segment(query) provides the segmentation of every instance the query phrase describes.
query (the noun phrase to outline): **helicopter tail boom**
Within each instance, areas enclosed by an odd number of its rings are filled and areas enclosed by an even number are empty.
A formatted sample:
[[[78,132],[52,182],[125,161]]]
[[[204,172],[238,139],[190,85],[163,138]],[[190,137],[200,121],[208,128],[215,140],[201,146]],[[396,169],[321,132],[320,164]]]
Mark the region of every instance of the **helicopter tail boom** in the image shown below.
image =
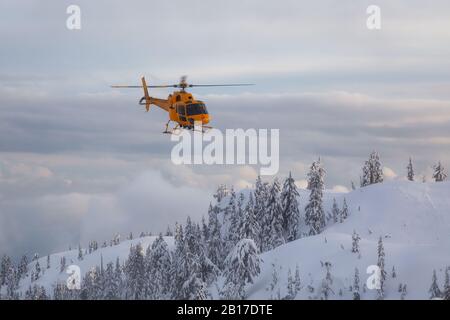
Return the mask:
[[[145,77],[142,77],[141,79],[144,92],[144,96],[141,100],[141,104],[142,103],[144,99],[145,101],[146,111],[148,112],[150,107],[151,101],[150,97],[148,93],[148,88],[145,79]]]

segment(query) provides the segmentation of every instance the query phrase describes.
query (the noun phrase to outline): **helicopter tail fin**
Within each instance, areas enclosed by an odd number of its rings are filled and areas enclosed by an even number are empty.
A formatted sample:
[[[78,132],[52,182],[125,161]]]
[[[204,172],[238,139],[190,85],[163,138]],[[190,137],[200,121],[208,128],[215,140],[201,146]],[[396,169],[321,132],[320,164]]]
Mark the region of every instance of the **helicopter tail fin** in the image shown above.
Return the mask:
[[[148,93],[148,90],[146,82],[145,77],[141,77],[142,85],[144,92],[144,96],[141,100],[142,103],[143,101],[144,99],[145,101],[146,110],[148,113],[150,106],[150,97]]]

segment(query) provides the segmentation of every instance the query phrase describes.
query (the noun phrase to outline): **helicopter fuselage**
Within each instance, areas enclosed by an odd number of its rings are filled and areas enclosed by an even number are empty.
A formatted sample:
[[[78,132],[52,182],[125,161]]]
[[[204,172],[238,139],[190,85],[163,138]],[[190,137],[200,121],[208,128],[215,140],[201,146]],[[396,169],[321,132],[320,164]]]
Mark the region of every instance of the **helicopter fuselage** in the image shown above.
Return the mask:
[[[210,122],[210,117],[204,103],[200,100],[196,100],[192,94],[183,90],[181,91],[176,91],[169,95],[167,99],[161,99],[149,97],[147,102],[144,96],[140,103],[143,105],[150,102],[150,105],[155,105],[168,112],[170,120],[178,123],[182,127],[193,128],[194,122],[199,121],[204,125]]]

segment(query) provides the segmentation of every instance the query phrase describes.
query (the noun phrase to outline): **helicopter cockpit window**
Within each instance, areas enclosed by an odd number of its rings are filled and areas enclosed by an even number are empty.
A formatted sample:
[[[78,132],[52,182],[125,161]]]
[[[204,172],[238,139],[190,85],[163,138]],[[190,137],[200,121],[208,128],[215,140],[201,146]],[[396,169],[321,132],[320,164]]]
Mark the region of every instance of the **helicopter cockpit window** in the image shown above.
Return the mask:
[[[181,115],[185,115],[185,107],[181,105],[182,106],[177,106],[177,113]]]
[[[176,96],[176,100],[177,102],[181,101],[181,96],[179,95]]]
[[[205,105],[202,103],[196,103],[192,104],[188,104],[186,107],[187,115],[189,116],[201,114],[207,114],[207,111]]]

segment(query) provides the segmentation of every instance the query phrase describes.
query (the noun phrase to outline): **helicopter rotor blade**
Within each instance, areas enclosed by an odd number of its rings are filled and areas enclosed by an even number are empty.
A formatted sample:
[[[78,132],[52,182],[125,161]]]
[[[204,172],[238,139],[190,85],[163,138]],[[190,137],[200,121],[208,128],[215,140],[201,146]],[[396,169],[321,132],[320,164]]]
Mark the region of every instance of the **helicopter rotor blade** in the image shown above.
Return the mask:
[[[140,85],[112,85],[111,88],[141,88],[144,86]],[[147,88],[176,88],[179,86],[177,85],[147,85]]]
[[[197,85],[193,84],[189,84],[188,87],[220,87],[225,86],[229,87],[232,86],[251,86],[255,84],[199,84]]]

